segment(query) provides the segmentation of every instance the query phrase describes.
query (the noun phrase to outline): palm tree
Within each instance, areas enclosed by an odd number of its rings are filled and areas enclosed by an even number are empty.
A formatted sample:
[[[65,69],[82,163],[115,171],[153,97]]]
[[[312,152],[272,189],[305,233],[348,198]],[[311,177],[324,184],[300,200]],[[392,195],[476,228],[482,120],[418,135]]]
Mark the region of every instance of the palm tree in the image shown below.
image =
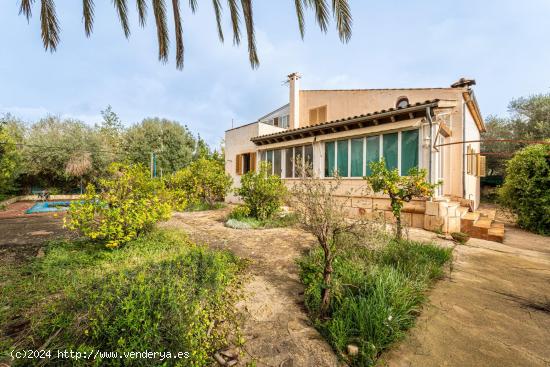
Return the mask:
[[[305,32],[304,9],[312,8],[315,13],[317,23],[323,32],[327,32],[331,12],[335,19],[339,36],[342,42],[348,42],[351,36],[352,17],[349,6],[348,0],[332,0],[331,8],[326,0],[294,0],[300,34],[303,40]],[[250,63],[253,69],[260,65],[256,50],[252,0],[227,0],[227,4],[231,21],[234,45],[239,45],[241,41],[241,19],[244,19]],[[45,49],[54,52],[60,40],[60,28],[55,7],[55,0],[40,0],[40,15],[42,40]],[[158,43],[158,56],[160,61],[168,62],[169,34],[167,26],[167,11],[166,0],[150,0],[156,24]],[[184,62],[184,52],[182,24],[180,10],[180,0],[168,0],[171,4],[175,27],[176,57],[176,67],[182,70]],[[114,7],[118,14],[123,31],[126,37],[130,37],[130,29],[128,19],[128,0],[112,0]],[[83,6],[83,18],[85,34],[88,38],[93,31],[94,13],[94,0],[82,0]],[[223,10],[221,0],[211,0],[217,23],[217,30],[220,41],[224,43],[224,35],[222,27],[222,14]],[[140,26],[144,27],[146,23],[147,13],[149,5],[147,0],[135,0]],[[36,0],[20,0],[20,13],[25,15],[29,21],[32,14],[32,7]],[[192,12],[196,11],[198,5],[196,0],[189,0],[189,6]]]

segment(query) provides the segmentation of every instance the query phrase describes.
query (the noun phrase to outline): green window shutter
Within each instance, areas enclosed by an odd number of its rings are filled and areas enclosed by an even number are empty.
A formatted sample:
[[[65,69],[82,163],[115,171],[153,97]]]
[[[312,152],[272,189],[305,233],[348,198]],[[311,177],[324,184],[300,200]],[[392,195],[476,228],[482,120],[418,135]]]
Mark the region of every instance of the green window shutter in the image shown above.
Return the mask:
[[[339,176],[344,177],[348,177],[348,140],[339,140],[341,141],[337,141],[337,167]]]
[[[380,159],[380,136],[371,136],[367,137],[366,168],[366,172],[367,176],[370,176],[372,172],[370,168],[370,162],[378,162]]]
[[[328,142],[326,143],[325,144],[325,177],[333,177],[333,175],[335,168],[335,142]]]
[[[351,139],[351,177],[363,177],[363,145],[364,139],[360,138],[358,139]]]
[[[418,158],[419,136],[419,130],[410,130],[408,131],[403,131],[401,134],[401,175],[406,176],[410,169],[414,167],[418,167]]]
[[[391,134],[387,134],[383,135],[383,156],[386,163],[387,168],[391,170],[398,167],[398,133],[393,133]]]

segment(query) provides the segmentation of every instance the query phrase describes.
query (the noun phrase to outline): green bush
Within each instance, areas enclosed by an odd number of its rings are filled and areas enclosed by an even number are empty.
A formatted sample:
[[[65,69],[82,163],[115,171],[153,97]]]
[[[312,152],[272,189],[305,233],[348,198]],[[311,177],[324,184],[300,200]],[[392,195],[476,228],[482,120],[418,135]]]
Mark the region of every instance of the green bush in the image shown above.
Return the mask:
[[[232,210],[229,215],[229,218],[232,219],[241,220],[250,216],[250,208],[247,206],[243,205],[239,205],[232,209]]]
[[[214,251],[191,243],[183,233],[162,230],[142,236],[118,251],[109,251],[95,243],[76,241],[60,241],[52,243],[47,247],[43,258],[35,260],[30,268],[20,268],[21,273],[6,290],[11,295],[3,301],[9,302],[8,312],[31,315],[31,326],[18,340],[5,340],[9,343],[2,345],[1,356],[13,348],[37,349],[48,340],[47,348],[52,350],[53,359],[44,361],[47,365],[172,366],[208,366],[215,362],[211,358],[214,352],[226,346],[238,337],[238,315],[234,304],[241,298],[240,278],[245,263],[226,251]],[[115,359],[63,360],[55,359],[56,349],[86,352],[101,350],[121,353],[133,351],[188,352],[188,358],[161,361],[157,359]],[[37,278],[42,286],[35,293],[27,290],[35,288]],[[27,361],[19,360],[13,365],[24,365]],[[32,269],[32,276],[27,274]]]
[[[542,144],[529,146],[517,152],[507,163],[505,180],[503,185],[499,191],[500,202],[505,206],[511,209],[518,217],[518,225],[523,228],[544,235],[550,235],[550,145],[545,145]]]
[[[236,194],[242,198],[244,205],[249,208],[251,216],[260,220],[264,220],[273,216],[280,208],[283,203],[287,191],[285,186],[280,177],[271,174],[270,165],[266,162],[261,162],[258,172],[252,171],[248,172],[241,177],[241,187],[236,190]]]
[[[327,319],[319,319],[323,281],[323,254],[321,248],[317,248],[298,261],[301,279],[305,286],[305,304],[316,326],[342,358],[354,366],[369,366],[374,364],[382,351],[402,337],[407,329],[413,326],[420,307],[425,299],[425,292],[433,281],[443,275],[443,265],[451,260],[451,251],[433,245],[407,241],[392,241],[387,245],[374,249],[364,246],[342,246],[333,263],[332,299]],[[346,346],[353,343],[359,347],[359,354],[355,356],[346,355]]]
[[[149,172],[142,166],[138,165],[128,166],[120,164],[112,164],[109,170],[111,177],[104,179],[100,179],[97,190],[93,185],[88,185],[82,201],[73,202],[70,207],[65,222],[67,228],[78,231],[89,239],[105,241],[107,247],[113,248],[121,245],[152,229],[154,224],[162,220],[169,218],[171,210],[167,194],[160,180],[149,178]]]
[[[168,178],[167,183],[168,188],[172,191],[176,203],[184,203],[183,208],[188,204],[191,209],[197,207],[205,207],[209,209],[215,208],[216,203],[224,200],[225,196],[230,190],[232,183],[231,177],[225,173],[225,169],[223,163],[218,160],[205,158],[200,158],[183,169],[176,172]]]

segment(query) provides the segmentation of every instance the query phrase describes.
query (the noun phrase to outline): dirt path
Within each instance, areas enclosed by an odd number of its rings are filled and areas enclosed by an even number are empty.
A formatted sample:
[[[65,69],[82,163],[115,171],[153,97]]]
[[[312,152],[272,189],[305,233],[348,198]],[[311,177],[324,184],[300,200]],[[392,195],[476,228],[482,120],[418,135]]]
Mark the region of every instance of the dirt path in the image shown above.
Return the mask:
[[[188,232],[192,239],[199,243],[205,243],[214,248],[229,249],[239,256],[251,260],[250,270],[251,280],[244,288],[248,296],[242,306],[246,316],[243,330],[246,341],[245,348],[248,354],[242,362],[255,360],[258,366],[289,367],[314,367],[337,366],[338,362],[330,347],[311,324],[303,307],[303,288],[298,277],[298,268],[294,261],[314,243],[314,238],[297,229],[235,230],[224,226],[223,221],[227,214],[227,210],[186,213],[178,213],[162,226],[181,228]]]
[[[454,253],[455,261],[451,278],[439,282],[429,295],[430,302],[424,309],[416,324],[405,340],[383,356],[381,365],[396,366],[493,366],[497,367],[550,366],[550,238],[535,235],[513,228],[507,228],[504,244],[475,239],[471,239],[465,246],[456,246]],[[425,231],[411,230],[411,238],[434,236]],[[545,305],[549,311],[539,310]]]

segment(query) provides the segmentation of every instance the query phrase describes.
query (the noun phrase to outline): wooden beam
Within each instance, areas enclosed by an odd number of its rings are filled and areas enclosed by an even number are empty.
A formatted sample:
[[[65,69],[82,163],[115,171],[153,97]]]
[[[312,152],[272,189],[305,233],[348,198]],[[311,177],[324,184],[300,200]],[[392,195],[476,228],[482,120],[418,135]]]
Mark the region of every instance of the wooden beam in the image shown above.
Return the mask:
[[[414,113],[410,112],[409,113],[409,118],[412,119],[414,118]]]
[[[391,121],[392,123],[396,121],[395,118],[395,116],[391,115],[393,116],[390,116]]]

